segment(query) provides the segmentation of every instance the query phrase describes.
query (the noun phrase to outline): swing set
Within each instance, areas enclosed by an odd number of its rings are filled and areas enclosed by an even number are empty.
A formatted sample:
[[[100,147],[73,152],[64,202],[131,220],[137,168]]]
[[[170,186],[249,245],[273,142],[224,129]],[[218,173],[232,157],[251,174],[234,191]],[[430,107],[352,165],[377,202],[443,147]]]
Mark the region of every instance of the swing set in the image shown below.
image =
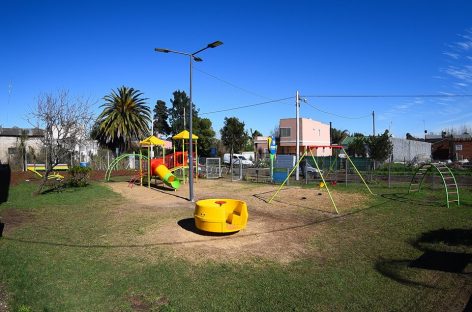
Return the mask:
[[[319,148],[329,148],[342,150],[347,159],[355,170],[355,171],[362,181],[371,195],[375,195],[371,190],[361,174],[355,165],[342,146],[338,145],[323,145],[321,146],[307,146],[303,154],[287,176],[287,177],[274,194],[268,202],[270,204],[280,191],[287,182],[294,171],[298,168],[301,161],[306,157],[312,156],[311,157],[319,173],[322,180],[322,185],[325,186],[330,199],[337,214],[339,214],[336,204],[333,198],[327,182],[325,177],[320,169],[319,165],[314,156],[313,151]],[[331,166],[326,177],[327,177],[334,166]]]

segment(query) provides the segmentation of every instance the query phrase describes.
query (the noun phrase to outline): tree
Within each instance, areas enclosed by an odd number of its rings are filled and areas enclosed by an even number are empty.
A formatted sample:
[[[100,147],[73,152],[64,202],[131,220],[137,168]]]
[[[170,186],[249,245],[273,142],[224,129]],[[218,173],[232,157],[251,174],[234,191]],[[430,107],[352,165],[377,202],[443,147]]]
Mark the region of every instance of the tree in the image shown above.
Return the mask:
[[[362,157],[366,157],[367,152],[366,149],[365,144],[366,146],[366,141],[364,135],[360,133],[355,133],[354,136],[353,140],[351,142],[348,146],[348,153],[351,155],[355,156],[357,155]]]
[[[409,140],[417,140],[417,138],[416,138],[412,135],[410,133],[406,133],[406,139]]]
[[[21,169],[26,172],[26,156],[27,154],[26,143],[29,138],[27,130],[21,128],[20,132],[20,136],[17,140],[17,148],[19,153],[20,159]]]
[[[89,102],[81,99],[71,100],[67,91],[61,91],[56,94],[44,94],[39,96],[36,107],[29,117],[29,122],[36,127],[44,129],[44,136],[41,140],[43,145],[47,152],[46,169],[41,182],[36,193],[41,193],[54,167],[62,161],[73,152],[78,144],[87,138],[86,134],[92,119],[92,115],[89,109]]]
[[[382,135],[373,136],[369,136],[367,143],[369,151],[370,157],[376,161],[382,162],[388,159],[388,158],[392,153],[393,149],[393,145],[390,139],[390,135],[388,130],[386,129]]]
[[[171,132],[171,128],[169,125],[168,121],[169,111],[167,107],[165,102],[161,100],[157,100],[155,106],[153,110],[154,114],[153,123],[153,131],[152,135],[162,134],[166,136],[170,134]]]
[[[255,148],[254,142],[257,136],[262,136],[262,132],[261,134],[257,129],[253,131],[251,127],[249,134],[247,142],[245,148],[246,151],[254,150]],[[255,152],[256,154],[256,151]]]
[[[245,143],[247,140],[248,136],[244,128],[245,126],[244,122],[239,121],[239,119],[235,117],[225,117],[224,127],[220,131],[222,144],[230,151],[230,165],[232,170],[233,162],[232,163],[233,155],[234,151],[239,151],[243,148]]]
[[[210,155],[210,149],[215,143],[215,132],[212,127],[212,123],[210,119],[206,118],[199,118],[198,116],[194,116],[193,121],[193,133],[198,136],[198,155],[201,156],[206,156],[206,157]]]
[[[173,92],[173,99],[171,99],[172,106],[169,111],[169,115],[171,131],[171,135],[175,135],[188,128],[188,122],[187,124],[188,119],[189,107],[190,100],[184,91],[176,90],[178,91]],[[198,113],[193,106],[193,116],[197,116]],[[185,118],[185,124],[184,121],[184,116]]]
[[[332,145],[333,144],[341,144],[344,139],[349,135],[349,131],[348,130],[344,130],[342,131],[337,129],[333,127],[330,132]]]
[[[150,110],[146,103],[147,99],[142,97],[144,95],[138,90],[123,86],[114,91],[113,89],[111,93],[102,99],[106,102],[100,106],[104,108],[102,112],[98,117],[94,131],[95,137],[101,145],[112,149],[117,148],[121,151],[125,151],[130,149],[132,145],[132,141],[142,139],[149,135]]]

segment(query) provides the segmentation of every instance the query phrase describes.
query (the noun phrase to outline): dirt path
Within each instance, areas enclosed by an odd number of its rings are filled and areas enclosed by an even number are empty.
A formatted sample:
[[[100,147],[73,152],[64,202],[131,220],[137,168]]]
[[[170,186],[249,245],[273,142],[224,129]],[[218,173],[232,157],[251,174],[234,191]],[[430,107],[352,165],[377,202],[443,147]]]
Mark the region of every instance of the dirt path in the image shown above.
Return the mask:
[[[133,212],[142,208],[143,217],[153,218],[163,221],[153,226],[148,226],[139,238],[139,244],[157,244],[166,245],[174,256],[198,262],[210,259],[220,261],[239,261],[261,258],[284,263],[316,254],[315,250],[308,248],[308,242],[318,229],[312,225],[337,216],[325,190],[292,188],[281,191],[271,205],[266,202],[275,193],[276,186],[271,185],[240,183],[221,180],[200,180],[195,185],[196,200],[211,198],[232,198],[247,201],[249,213],[247,228],[233,235],[211,235],[202,233],[195,229],[193,218],[194,204],[188,201],[188,188],[185,184],[178,191],[145,188],[137,186],[130,188],[127,183],[109,183],[108,185],[127,199],[125,206],[132,207]],[[333,194],[340,211],[346,211],[365,202],[366,197],[358,194],[341,194],[334,191]],[[151,211],[144,208],[153,206]]]

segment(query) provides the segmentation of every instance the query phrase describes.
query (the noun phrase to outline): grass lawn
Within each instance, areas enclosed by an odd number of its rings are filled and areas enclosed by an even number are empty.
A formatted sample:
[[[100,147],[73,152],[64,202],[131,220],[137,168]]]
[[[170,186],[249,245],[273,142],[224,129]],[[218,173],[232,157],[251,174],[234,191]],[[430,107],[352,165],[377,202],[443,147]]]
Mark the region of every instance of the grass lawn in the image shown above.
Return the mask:
[[[34,185],[23,183],[11,189],[9,202],[0,206],[0,215],[11,220],[0,240],[0,301],[7,301],[11,311],[312,311],[408,311],[412,310],[433,311],[443,310],[462,311],[471,294],[472,224],[472,191],[461,190],[462,206],[445,208],[440,191],[426,191],[415,196],[405,196],[406,188],[390,189],[377,186],[374,191],[379,195],[368,201],[363,208],[347,214],[307,226],[316,228],[316,235],[311,236],[306,246],[311,256],[285,263],[255,257],[252,261],[210,261],[193,262],[174,256],[166,245],[138,244],[127,236],[139,236],[148,228],[162,222],[141,217],[138,211],[131,213],[117,212],[116,207],[123,204],[124,199],[104,185],[96,183],[84,188],[68,189],[61,192],[31,197]],[[337,190],[343,192],[358,192],[361,187],[337,185]]]

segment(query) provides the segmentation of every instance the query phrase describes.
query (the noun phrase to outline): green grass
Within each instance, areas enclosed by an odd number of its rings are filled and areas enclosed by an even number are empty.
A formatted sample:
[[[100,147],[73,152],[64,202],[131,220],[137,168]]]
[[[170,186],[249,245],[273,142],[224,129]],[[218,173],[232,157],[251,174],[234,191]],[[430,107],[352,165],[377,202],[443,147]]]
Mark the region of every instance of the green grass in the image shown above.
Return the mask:
[[[12,188],[10,202],[0,207],[0,214],[13,211],[24,217],[25,222],[0,240],[0,279],[10,294],[11,304],[14,311],[27,307],[32,311],[163,311],[336,311],[442,310],[454,309],[449,303],[464,286],[469,277],[465,275],[411,268],[408,263],[419,256],[426,250],[472,253],[471,236],[472,192],[462,191],[463,206],[446,209],[435,192],[426,191],[416,196],[404,197],[405,190],[376,187],[375,192],[394,194],[375,197],[364,210],[314,226],[319,227],[316,235],[311,238],[308,248],[316,249],[319,256],[284,264],[262,260],[247,263],[223,263],[210,261],[197,264],[169,256],[164,247],[136,247],[120,236],[123,232],[113,219],[113,208],[123,202],[122,198],[100,184],[32,197],[34,185],[22,184]],[[441,238],[426,240],[425,233],[432,233],[443,228],[446,235],[455,229],[463,229],[466,236],[455,243]],[[151,221],[132,217],[127,221],[137,232]],[[359,192],[363,187],[353,185],[346,187],[338,185],[337,191]],[[128,242],[131,247],[113,247],[108,241],[112,236],[124,246]]]

